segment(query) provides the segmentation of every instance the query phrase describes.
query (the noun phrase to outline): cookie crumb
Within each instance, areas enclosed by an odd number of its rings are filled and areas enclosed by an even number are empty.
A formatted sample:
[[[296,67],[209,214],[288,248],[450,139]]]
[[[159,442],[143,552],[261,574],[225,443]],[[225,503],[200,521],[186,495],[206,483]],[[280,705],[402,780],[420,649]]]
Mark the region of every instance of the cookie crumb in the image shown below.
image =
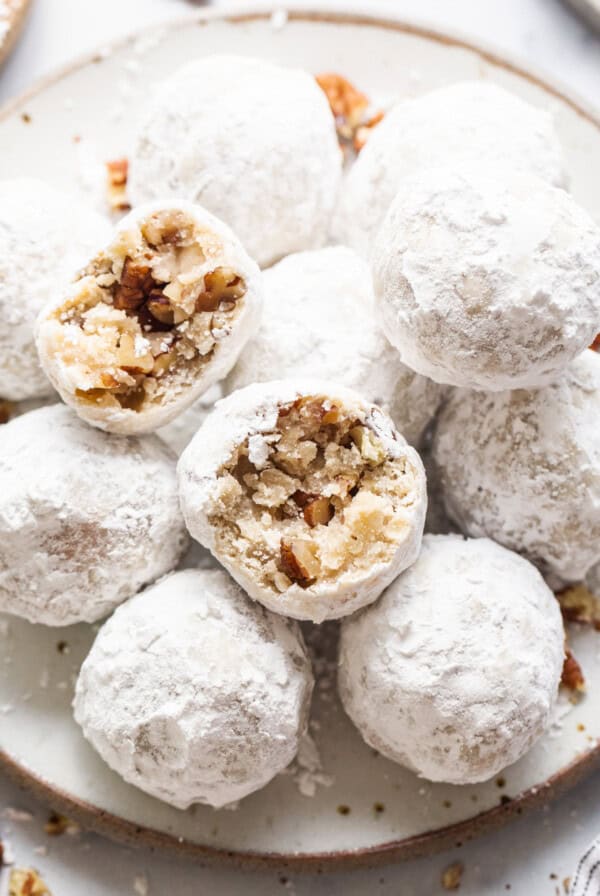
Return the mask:
[[[445,890],[449,891],[454,890],[459,890],[464,870],[464,865],[460,862],[456,862],[447,867],[442,874],[442,885]]]

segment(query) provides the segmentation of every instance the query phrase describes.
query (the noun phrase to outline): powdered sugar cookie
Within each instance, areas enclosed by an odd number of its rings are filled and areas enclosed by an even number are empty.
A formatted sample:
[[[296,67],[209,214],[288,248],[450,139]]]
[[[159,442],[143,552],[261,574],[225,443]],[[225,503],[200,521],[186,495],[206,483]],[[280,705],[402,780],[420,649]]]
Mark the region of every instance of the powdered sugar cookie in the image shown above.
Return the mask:
[[[226,382],[228,392],[256,382],[297,377],[316,377],[356,389],[366,398],[389,412],[397,428],[410,444],[418,445],[425,428],[435,414],[442,397],[442,387],[415,373],[401,363],[398,353],[386,339],[376,320],[371,273],[368,264],[352,250],[339,246],[291,255],[263,273],[265,307],[259,331],[245,349]]]
[[[54,189],[40,181],[28,178],[0,181],[0,313],[4,322],[0,334],[0,398],[15,401],[40,398],[52,393],[52,387],[40,367],[33,335],[35,318],[44,304],[64,290],[78,268],[97,244],[108,235],[108,222],[93,211],[86,208],[72,196]]]
[[[373,260],[375,290],[386,333],[406,365],[438,382],[487,390],[538,387],[550,382],[591,342],[600,327],[600,229],[564,190],[550,186],[535,176],[498,169],[494,174],[473,166],[468,175],[441,168],[406,180],[391,207],[376,242]]]
[[[64,405],[58,404],[28,413],[0,427],[0,611],[20,615],[32,622],[63,626],[80,621],[92,622],[103,617],[145,585],[174,568],[189,541],[178,506],[174,457],[158,438],[114,438],[84,424]]]
[[[339,684],[343,705],[367,742],[379,752],[430,780],[463,785],[486,780],[521,757],[548,727],[557,695],[564,657],[564,633],[558,603],[534,566],[488,539],[466,540],[456,535],[426,536],[417,562],[394,581],[377,604],[341,624]]]
[[[343,184],[335,217],[336,238],[368,256],[386,214],[405,177],[439,166],[460,167],[468,171],[473,164],[484,164],[491,172],[500,164],[515,170],[536,175],[551,184],[564,188],[567,181],[561,147],[550,115],[489,81],[464,81],[447,86],[417,98],[401,102],[388,112],[383,120],[372,132],[356,163],[350,168]]]
[[[306,724],[313,683],[311,667],[298,626],[251,603],[223,571],[189,570],[175,573],[120,607],[100,631],[81,670],[74,700],[75,717],[89,741],[111,767],[128,782],[181,809],[199,801],[219,808],[263,787],[293,760]]]
[[[600,560],[600,402],[600,356],[587,350],[571,365],[559,381],[540,390],[485,393],[456,390],[440,414],[433,446],[433,458],[438,468],[446,510],[464,532],[474,536],[485,535],[528,557],[545,572],[565,581],[580,581],[592,565]]]
[[[326,97],[310,74],[252,58],[231,56],[210,56],[190,63],[168,78],[154,95],[139,127],[130,166],[129,191],[134,204],[168,196],[183,197],[200,203],[230,225],[262,267],[289,253],[320,246],[326,240],[341,173],[342,159],[332,115]]]
[[[67,293],[46,307],[38,319],[36,338],[43,367],[63,399],[86,421],[105,430],[127,434],[151,431],[171,421],[229,372],[243,346],[258,326],[262,297],[259,270],[229,228],[203,209],[183,201],[166,201],[139,207],[121,221],[110,244],[96,255]]]
[[[249,595],[271,609],[296,618],[318,621],[343,616],[375,600],[394,577],[415,560],[419,549],[426,508],[425,475],[418,455],[394,429],[391,418],[350,390],[321,381],[300,379],[253,385],[232,394],[217,405],[181,457],[178,467],[182,508],[190,533],[214,554]]]

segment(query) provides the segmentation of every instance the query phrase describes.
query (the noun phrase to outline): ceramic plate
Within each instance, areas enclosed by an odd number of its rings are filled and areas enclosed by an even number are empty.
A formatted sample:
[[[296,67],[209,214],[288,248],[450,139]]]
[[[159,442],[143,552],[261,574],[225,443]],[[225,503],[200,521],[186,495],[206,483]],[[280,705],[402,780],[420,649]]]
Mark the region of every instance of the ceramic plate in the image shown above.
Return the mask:
[[[497,779],[482,785],[462,787],[429,784],[377,755],[361,741],[337,702],[332,674],[336,626],[307,631],[322,675],[314,706],[312,731],[317,750],[307,743],[299,764],[232,810],[215,811],[200,805],[184,812],[169,807],[128,786],[109,770],[85,742],[71,716],[72,683],[95,633],[89,625],[53,630],[3,618],[0,629],[0,760],[14,775],[89,826],[115,837],[175,849],[209,860],[306,868],[348,866],[417,855],[469,838],[549,798],[588,772],[600,756],[600,635],[590,631],[573,632],[572,644],[591,686],[587,697],[574,707],[563,697],[553,729],[527,756]],[[0,168],[3,176],[35,174],[59,186],[97,195],[101,161],[127,154],[134,123],[148,86],[191,58],[215,52],[249,54],[314,71],[340,71],[377,98],[409,96],[464,78],[490,79],[554,113],[572,173],[572,189],[577,198],[600,219],[600,179],[596,175],[600,151],[600,125],[561,91],[489,52],[456,39],[396,22],[329,13],[249,14],[233,18],[203,13],[158,31],[144,33],[67,70],[9,106],[0,115]]]

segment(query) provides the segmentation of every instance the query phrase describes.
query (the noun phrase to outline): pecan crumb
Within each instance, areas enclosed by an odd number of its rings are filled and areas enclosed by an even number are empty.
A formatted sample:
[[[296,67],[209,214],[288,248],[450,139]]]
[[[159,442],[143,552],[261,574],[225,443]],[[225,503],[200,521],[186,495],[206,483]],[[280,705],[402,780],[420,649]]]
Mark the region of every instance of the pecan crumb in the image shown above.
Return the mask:
[[[598,334],[590,346],[590,349],[597,352],[600,352],[600,334]]]
[[[442,885],[445,890],[459,890],[464,870],[462,862],[456,862],[447,867],[442,874]]]
[[[52,812],[49,817],[44,827],[45,832],[50,836],[60,836],[66,833],[73,835],[79,833],[79,825],[66,816],[56,812]]]
[[[342,150],[345,153],[352,149],[356,153],[360,152],[367,140],[371,129],[380,122],[384,115],[383,111],[369,112],[370,106],[369,98],[344,77],[335,73],[323,73],[316,76],[316,81],[325,94],[327,98],[335,120],[338,137]]]
[[[319,571],[319,563],[312,551],[309,543],[300,539],[287,540],[281,538],[280,547],[281,569],[288,578],[302,587],[308,587],[315,579]]]
[[[585,681],[581,667],[569,648],[566,646],[561,680],[561,684],[567,688],[580,694],[585,692]]]
[[[9,880],[9,896],[51,896],[51,893],[47,886],[36,870],[32,869],[18,869],[12,869]]]
[[[11,418],[14,409],[14,405],[10,402],[2,400],[0,400],[0,425],[7,423]]]
[[[321,496],[313,499],[304,507],[303,515],[306,522],[311,528],[320,525],[328,525],[334,514],[334,509],[331,503],[327,497]]]
[[[564,618],[569,621],[592,626],[600,631],[600,600],[582,583],[564,589],[556,594]]]
[[[109,205],[112,211],[128,211],[132,208],[127,198],[128,162],[126,158],[106,162],[107,176],[107,194]]]

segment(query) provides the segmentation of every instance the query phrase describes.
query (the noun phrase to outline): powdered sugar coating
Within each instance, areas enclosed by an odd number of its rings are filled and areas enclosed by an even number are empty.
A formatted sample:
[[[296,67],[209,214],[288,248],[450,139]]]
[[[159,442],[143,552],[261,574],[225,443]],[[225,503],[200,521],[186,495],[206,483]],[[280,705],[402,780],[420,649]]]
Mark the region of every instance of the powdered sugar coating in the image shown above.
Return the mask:
[[[374,130],[356,162],[349,170],[342,187],[335,217],[336,238],[368,256],[387,212],[404,178],[440,165],[460,166],[467,171],[473,163],[483,164],[492,171],[499,164],[524,172],[534,174],[556,186],[565,187],[567,180],[562,152],[550,114],[529,104],[495,84],[485,81],[464,81],[397,104]]]
[[[178,506],[174,457],[158,438],[115,438],[84,425],[66,406],[58,404],[27,413],[0,428],[0,610],[21,616],[32,622],[63,626],[80,621],[92,622],[103,617],[146,584],[174,568],[187,544],[188,538]]]
[[[263,273],[265,304],[259,332],[245,349],[224,385],[229,392],[257,382],[292,377],[316,377],[338,383],[358,391],[366,398],[389,412],[397,428],[410,444],[418,445],[425,428],[433,417],[442,398],[442,390],[439,385],[417,374],[402,364],[397,352],[386,339],[376,320],[371,273],[368,264],[352,249],[336,246],[289,256]]]
[[[425,536],[419,560],[391,585],[377,604],[341,624],[339,690],[346,710],[370,746],[429,780],[465,784],[486,780],[520,758],[548,727],[557,695],[564,656],[562,619],[556,599],[535,568],[525,560],[487,539],[464,540],[458,535]]]
[[[588,350],[569,366],[561,380],[540,390],[485,393],[456,390],[440,414],[432,454],[439,470],[446,509],[464,532],[474,536],[485,535],[528,557],[544,571],[567,581],[580,581],[592,565],[600,559],[600,429],[600,356]]]
[[[34,179],[18,178],[0,182],[0,313],[3,323],[0,333],[0,397],[15,401],[41,397],[52,393],[52,387],[40,367],[33,335],[34,321],[42,306],[66,287],[95,245],[107,235],[108,223],[104,218],[81,204],[73,197]]]
[[[74,702],[75,717],[90,742],[108,764],[128,782],[181,809],[199,801],[219,808],[263,787],[293,760],[306,724],[313,683],[311,667],[298,626],[251,603],[223,571],[189,570],[175,573],[120,607],[100,631],[79,675]]]
[[[262,306],[261,272],[229,227],[202,207],[183,200],[165,200],[139,206],[119,222],[108,245],[98,250],[91,265],[113,259],[120,276],[129,247],[139,245],[147,223],[161,214],[179,216],[191,224],[197,245],[202,247],[204,259],[200,265],[191,266],[188,273],[184,267],[182,275],[200,281],[216,268],[234,271],[245,283],[245,292],[236,305],[235,316],[224,323],[217,322],[215,314],[209,328],[214,344],[206,355],[199,349],[197,359],[203,363],[199,370],[179,370],[176,363],[173,376],[167,373],[159,383],[168,383],[164,396],[146,401],[138,410],[86,400],[85,392],[95,393],[95,370],[81,361],[74,349],[65,353],[79,328],[77,322],[65,322],[63,309],[76,305],[79,296],[94,289],[93,275],[83,274],[65,295],[59,296],[42,310],[36,323],[36,341],[40,358],[46,373],[64,401],[89,423],[107,431],[128,435],[154,431],[175,419],[229,372],[246,342],[258,328]],[[106,370],[110,377],[115,371],[112,366]]]
[[[323,245],[327,234],[341,174],[341,154],[337,141],[333,117],[324,94],[309,73],[246,57],[211,56],[191,62],[166,80],[156,92],[142,120],[131,159],[129,190],[134,204],[168,196],[196,200],[228,223],[260,265],[265,267],[286,254]]]
[[[493,174],[475,166],[466,174],[440,168],[405,180],[388,213],[377,240],[373,260],[375,290],[386,333],[408,366],[438,382],[486,390],[539,387],[549,382],[592,341],[600,326],[600,229],[564,190],[550,186],[535,176],[498,168]]]
[[[418,556],[427,504],[425,475],[419,456],[395,429],[389,417],[354,391],[327,381],[299,378],[251,385],[233,393],[219,402],[181,456],[178,467],[181,506],[189,530],[193,537],[210,550],[249,595],[271,610],[299,619],[307,619],[317,622],[346,615],[376,599],[390,582]],[[407,494],[394,511],[395,518],[403,527],[402,537],[395,542],[393,554],[386,561],[363,565],[357,562],[334,579],[319,580],[307,588],[292,582],[283,593],[265,582],[260,576],[264,563],[255,574],[242,563],[242,541],[233,556],[224,553],[217,538],[217,524],[223,505],[222,489],[219,481],[222,469],[234,455],[239,446],[249,441],[251,458],[260,470],[265,463],[270,437],[278,432],[280,410],[296,401],[312,397],[343,409],[344,416],[366,425],[380,441],[388,457],[405,469]],[[276,531],[274,537],[278,543],[280,534]]]
[[[216,401],[223,396],[221,384],[215,384],[190,407],[165,426],[157,430],[156,434],[178,457],[187,446],[213,408]]]

